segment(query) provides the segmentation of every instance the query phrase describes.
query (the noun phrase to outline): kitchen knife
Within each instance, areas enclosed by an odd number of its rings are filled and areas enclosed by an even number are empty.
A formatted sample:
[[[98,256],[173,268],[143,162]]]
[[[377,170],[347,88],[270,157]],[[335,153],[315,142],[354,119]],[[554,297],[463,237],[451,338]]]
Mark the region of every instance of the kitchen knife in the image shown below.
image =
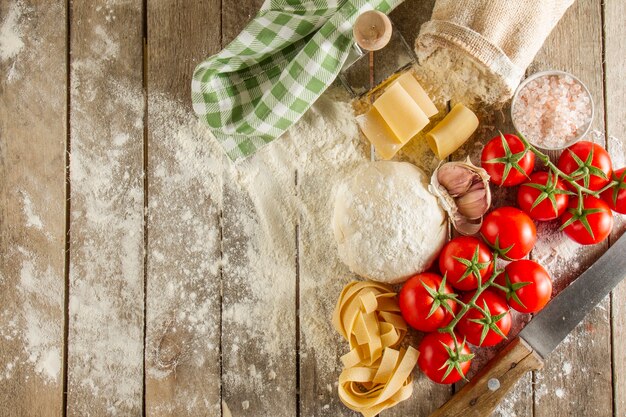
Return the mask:
[[[446,403],[429,417],[488,417],[507,393],[526,372],[541,369],[543,365],[543,359],[556,348],[559,344],[616,285],[626,277],[626,235],[620,238],[606,253],[558,295],[526,325],[524,329],[468,383]]]

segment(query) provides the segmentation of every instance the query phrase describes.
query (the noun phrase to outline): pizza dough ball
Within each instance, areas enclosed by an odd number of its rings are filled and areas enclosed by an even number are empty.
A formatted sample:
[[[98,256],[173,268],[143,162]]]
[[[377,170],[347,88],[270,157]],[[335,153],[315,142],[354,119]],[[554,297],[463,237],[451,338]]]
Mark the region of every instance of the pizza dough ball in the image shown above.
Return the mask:
[[[427,176],[414,165],[404,162],[378,161],[362,165],[337,189],[332,224],[340,259],[354,272],[368,279],[388,283],[398,283],[429,268],[445,243],[447,235],[447,223],[445,215],[436,198],[428,190]]]

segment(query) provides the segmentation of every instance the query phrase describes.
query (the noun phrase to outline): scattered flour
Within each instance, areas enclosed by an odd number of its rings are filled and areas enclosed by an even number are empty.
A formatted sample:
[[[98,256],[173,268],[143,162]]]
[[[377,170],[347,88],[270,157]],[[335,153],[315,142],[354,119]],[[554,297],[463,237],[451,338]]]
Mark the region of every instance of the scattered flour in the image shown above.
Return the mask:
[[[222,154],[210,136],[208,129],[185,107],[162,94],[151,93],[148,98],[150,129],[149,167],[149,187],[147,268],[146,345],[146,373],[149,386],[169,386],[168,377],[181,382],[174,385],[174,402],[171,397],[154,396],[147,412],[157,414],[216,415],[220,408],[219,356],[220,308],[220,270],[230,259],[226,256],[220,258],[220,233],[219,216],[222,204]],[[240,402],[232,402],[227,399],[231,407],[239,407]],[[229,406],[224,403],[222,407],[226,417]],[[231,352],[237,351],[237,346],[233,345]]]
[[[0,61],[7,61],[16,57],[24,47],[24,43],[22,39],[22,30],[20,26],[20,21],[26,10],[21,0],[11,3],[5,16],[0,26]]]
[[[613,136],[608,136],[608,148],[613,164],[613,169],[618,169],[626,165],[626,152],[625,145],[623,141]]]
[[[33,261],[25,260],[22,265],[19,288],[23,298],[24,308],[24,316],[26,320],[25,339],[25,348],[29,355],[29,361],[35,364],[35,370],[51,381],[55,381],[60,377],[61,353],[58,348],[59,342],[62,337],[62,324],[58,322],[51,322],[47,315],[42,314],[45,310],[36,304],[42,303],[53,312],[58,312],[62,307],[62,295],[63,287],[59,285],[60,281],[49,266],[45,271],[38,270]]]
[[[295,320],[284,318],[295,314],[296,275],[299,274],[300,296],[301,359],[304,367],[317,367],[317,381],[334,381],[337,375],[339,351],[338,337],[330,325],[329,318],[341,288],[352,275],[338,259],[330,225],[334,189],[345,175],[366,159],[365,148],[360,140],[347,95],[342,91],[333,90],[325,94],[290,132],[282,138],[236,166],[229,163],[224,169],[224,195],[223,208],[224,254],[228,254],[228,262],[223,265],[224,281],[223,326],[225,343],[239,347],[235,353],[224,358],[224,382],[237,398],[250,398],[250,409],[273,409],[273,403],[283,395],[290,396],[280,384],[281,378],[293,378],[293,362],[284,363],[284,356],[293,354]],[[241,366],[250,360],[246,353],[255,349],[255,366],[249,375],[240,375]],[[328,403],[339,401],[329,392],[323,392]],[[300,262],[298,272],[295,264],[296,248]],[[313,390],[312,385],[300,389]],[[260,369],[272,369],[269,374]],[[296,229],[299,238],[296,244]]]
[[[25,366],[31,367],[44,383],[60,383],[62,355],[60,349],[62,345],[63,335],[62,323],[57,318],[62,316],[63,302],[63,277],[55,272],[47,263],[36,254],[23,247],[17,247],[13,256],[21,258],[21,267],[19,271],[19,280],[16,286],[16,293],[19,308],[15,310],[4,309],[0,311],[0,340],[9,341],[20,340],[23,347],[23,354],[10,359],[0,367],[0,380],[11,378],[18,368]]]
[[[23,192],[22,194],[23,198],[23,203],[24,207],[23,210],[26,217],[26,227],[33,227],[40,230],[43,229],[43,223],[40,217],[34,211],[33,204],[29,195]]]
[[[564,362],[562,370],[563,371],[563,375],[566,376],[570,375],[572,371],[572,364],[569,362]]]
[[[49,266],[44,269],[39,265],[35,257],[27,253],[22,264],[18,289],[22,299],[23,312],[22,312],[25,325],[24,332],[25,350],[28,355],[28,361],[34,365],[35,371],[49,381],[56,382],[60,378],[61,362],[61,353],[59,349],[63,337],[62,330],[62,324],[55,319],[61,315],[63,300],[63,294],[62,277],[57,276]]]
[[[79,49],[72,57],[70,94],[73,108],[71,130],[70,178],[72,195],[70,219],[72,227],[71,231],[69,277],[68,401],[74,404],[74,412],[81,414],[131,415],[141,411],[143,383],[144,206],[143,174],[142,170],[143,130],[134,123],[144,115],[144,98],[142,90],[122,77],[101,77],[116,64],[113,59],[119,52],[119,45],[122,35],[96,24],[83,34],[93,41],[89,50]]]
[[[498,405],[494,411],[491,417],[516,417],[516,406],[522,399],[522,390],[515,388],[509,392]]]
[[[150,161],[151,185],[160,191],[161,199],[150,195],[148,213],[150,225],[172,225],[149,231],[146,368],[147,377],[164,381],[185,366],[205,367],[219,353],[219,297],[224,294],[223,336],[233,354],[224,360],[227,389],[246,391],[239,403],[242,409],[256,409],[256,400],[271,404],[275,395],[267,389],[278,386],[282,374],[288,374],[283,353],[293,351],[294,320],[285,314],[294,314],[296,281],[299,276],[302,368],[315,370],[316,380],[304,380],[301,390],[315,390],[324,409],[336,410],[338,400],[334,390],[344,346],[330,324],[330,316],[341,288],[354,277],[339,260],[329,225],[334,193],[339,182],[369,155],[359,136],[346,93],[330,89],[287,135],[235,167],[225,160],[204,126],[181,104],[156,93],[149,98],[151,125],[158,126],[150,145],[159,146],[163,160]],[[108,151],[95,156],[85,147],[72,148],[71,165],[73,192],[86,197],[72,213],[72,221],[86,221],[94,234],[113,233],[121,246],[100,248],[88,233],[71,243],[78,253],[95,260],[79,268],[72,264],[70,313],[77,330],[70,337],[75,350],[71,390],[106,400],[110,415],[134,408],[142,386],[134,383],[142,348],[137,310],[119,314],[122,305],[137,305],[131,301],[141,293],[143,226],[143,191],[137,172],[129,172],[123,159],[134,142],[132,128],[142,128],[143,92],[128,88],[121,80],[110,80],[106,87],[116,94],[116,106],[130,124],[129,129],[112,128],[103,148]],[[23,337],[28,362],[47,380],[59,381],[61,364],[58,339],[62,337],[61,325],[37,314],[41,304],[62,310],[62,291],[57,276],[37,261],[24,261],[19,289],[26,308],[22,317],[2,317],[1,338]],[[435,54],[415,70],[419,77],[436,80],[434,93],[441,101],[488,100],[496,93],[476,69],[457,59]],[[120,51],[116,39],[101,26],[94,27],[98,57],[72,61],[72,96],[87,104],[97,99],[100,92],[91,79]],[[13,59],[24,46],[18,24],[24,11],[21,1],[12,4],[0,28],[0,60]],[[553,241],[543,237],[539,242],[540,262],[559,269],[575,258],[579,248],[566,239]],[[190,410],[217,408],[220,404],[182,394],[177,399]],[[43,228],[43,223],[25,194],[23,205],[28,227]],[[103,126],[86,123],[74,125],[73,136],[89,135]],[[109,214],[110,202],[125,198],[127,212]],[[241,363],[249,363],[248,346],[258,347],[258,356],[245,374]],[[208,372],[204,382],[211,390],[219,389],[219,382]],[[510,397],[501,406],[501,415],[512,409],[518,397]],[[18,360],[0,369],[0,378],[11,374]],[[423,160],[427,166],[433,165],[432,155],[424,148]],[[541,384],[535,393],[541,398],[547,386]],[[231,233],[230,241],[220,241],[225,230]],[[115,20],[115,14],[107,8],[107,20]],[[296,252],[301,263],[298,270],[294,261]],[[559,237],[546,229],[539,234]],[[231,414],[224,401],[224,416]],[[105,286],[102,276],[112,277]],[[467,85],[479,85],[469,92]],[[216,220],[223,214],[223,225]]]
[[[489,104],[502,105],[501,98],[507,96],[508,87],[499,82],[499,78],[487,72],[472,59],[456,50],[444,48],[439,48],[429,55],[420,57],[420,63],[414,66],[418,79],[423,80],[423,85],[428,87],[430,96],[435,97],[437,104],[444,104],[451,100],[453,104],[459,102],[470,104],[478,102]]]
[[[550,222],[541,222],[537,223],[537,231],[538,239],[532,254],[534,260],[538,262],[547,269],[557,284],[560,278],[568,275],[568,271],[577,270],[580,266],[577,256],[582,246],[570,239],[563,233],[558,230],[560,226],[557,220]]]
[[[2,99],[12,110],[1,118],[17,117],[20,123],[29,125],[28,134],[20,136],[15,129],[2,132],[16,137],[1,139],[3,149],[7,139],[14,142],[4,168],[14,172],[0,181],[3,194],[10,214],[0,220],[3,238],[3,252],[0,256],[0,299],[0,343],[3,354],[0,360],[0,378],[3,384],[18,387],[16,391],[26,393],[25,388],[39,387],[36,391],[44,397],[59,392],[63,384],[62,371],[64,282],[62,258],[63,254],[62,221],[64,214],[57,193],[46,190],[49,178],[42,178],[23,168],[40,162],[28,155],[18,169],[11,163],[16,163],[15,150],[48,143],[56,147],[57,136],[50,136],[50,121],[58,117],[59,101],[65,98],[65,85],[56,81],[63,79],[65,52],[51,49],[50,42],[43,42],[42,38],[55,38],[65,31],[65,24],[59,25],[58,16],[65,16],[60,2],[32,7],[28,1],[2,1],[0,17],[0,64]],[[63,168],[63,161],[51,157],[43,163],[44,169],[38,172],[47,174]],[[50,96],[42,99],[41,79],[48,83]],[[25,80],[20,77],[27,71],[31,76]],[[4,391],[3,399],[13,391]],[[33,142],[28,142],[34,137],[38,139]]]

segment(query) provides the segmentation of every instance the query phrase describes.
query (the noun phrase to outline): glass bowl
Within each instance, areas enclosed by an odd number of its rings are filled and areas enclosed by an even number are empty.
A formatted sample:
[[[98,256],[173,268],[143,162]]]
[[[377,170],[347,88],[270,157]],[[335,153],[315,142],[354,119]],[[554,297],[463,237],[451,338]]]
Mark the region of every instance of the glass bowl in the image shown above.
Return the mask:
[[[585,84],[577,77],[567,72],[556,70],[549,70],[535,73],[531,75],[521,82],[515,92],[512,100],[510,109],[512,122],[515,130],[524,135],[530,143],[539,148],[547,150],[558,150],[566,148],[577,142],[587,135],[590,130],[595,114],[595,107],[593,99],[589,90]],[[520,94],[530,82],[539,78],[544,77],[554,76],[554,75],[571,77],[575,83],[579,84],[586,95],[589,99],[591,111],[589,122],[584,126],[578,129],[579,133],[577,136],[557,146],[548,146],[544,144],[537,143],[537,138],[529,137],[519,126],[519,121],[515,121],[514,110],[519,101]]]

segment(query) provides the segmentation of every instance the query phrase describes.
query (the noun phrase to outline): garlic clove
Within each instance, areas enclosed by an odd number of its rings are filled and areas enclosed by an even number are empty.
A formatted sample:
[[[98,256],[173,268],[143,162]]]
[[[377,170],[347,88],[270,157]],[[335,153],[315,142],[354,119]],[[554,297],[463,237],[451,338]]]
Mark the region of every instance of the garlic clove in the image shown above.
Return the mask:
[[[437,173],[437,178],[439,182],[447,191],[451,196],[455,197],[464,193],[469,189],[478,176],[473,171],[462,165],[448,164],[443,164]]]
[[[458,216],[455,222],[453,222],[454,226],[457,231],[463,235],[474,235],[479,232],[482,225],[482,219],[478,219],[472,220],[466,218],[462,216]]]
[[[441,162],[431,177],[431,182],[429,189],[438,199],[440,204],[448,214],[451,222],[458,232],[465,235],[477,234],[482,224],[482,217],[491,206],[491,192],[489,186],[489,176],[484,169],[476,166],[468,158],[464,161]]]
[[[486,213],[489,207],[486,197],[486,190],[482,182],[478,182],[473,186],[464,194],[459,197],[455,200],[458,210],[461,214],[469,219],[478,219]]]

